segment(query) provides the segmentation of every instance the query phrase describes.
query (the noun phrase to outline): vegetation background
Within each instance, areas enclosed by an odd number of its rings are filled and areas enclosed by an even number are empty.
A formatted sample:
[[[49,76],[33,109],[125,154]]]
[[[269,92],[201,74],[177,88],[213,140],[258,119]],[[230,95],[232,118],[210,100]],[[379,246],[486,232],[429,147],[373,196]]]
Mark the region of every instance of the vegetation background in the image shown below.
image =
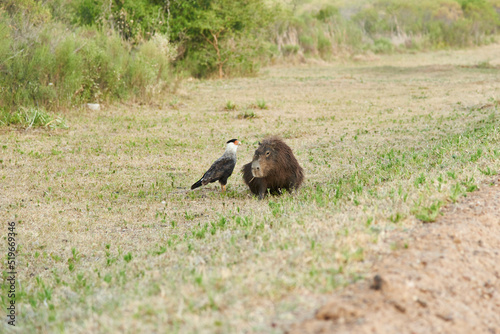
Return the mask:
[[[73,0],[3,0],[0,7],[0,124],[47,125],[58,126],[49,112],[59,112],[88,103],[105,103],[128,100],[149,104],[166,92],[175,90],[179,80],[190,76],[201,78],[254,75],[262,65],[279,62],[301,62],[308,57],[329,60],[339,57],[352,57],[360,54],[400,52],[472,46],[493,42],[500,25],[500,0],[373,0],[342,1],[306,0],[275,1],[265,0],[244,1],[220,0]]]

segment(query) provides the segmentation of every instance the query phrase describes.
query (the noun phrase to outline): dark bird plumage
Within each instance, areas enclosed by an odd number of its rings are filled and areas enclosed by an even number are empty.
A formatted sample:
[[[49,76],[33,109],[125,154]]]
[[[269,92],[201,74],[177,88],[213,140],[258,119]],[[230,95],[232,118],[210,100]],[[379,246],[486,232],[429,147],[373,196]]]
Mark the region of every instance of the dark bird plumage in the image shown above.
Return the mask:
[[[236,154],[237,148],[240,143],[237,139],[232,139],[226,143],[226,149],[223,155],[213,163],[203,177],[191,186],[191,189],[195,189],[203,185],[214,182],[219,181],[221,185],[221,190],[225,191],[226,186],[228,178],[231,176],[236,164]]]

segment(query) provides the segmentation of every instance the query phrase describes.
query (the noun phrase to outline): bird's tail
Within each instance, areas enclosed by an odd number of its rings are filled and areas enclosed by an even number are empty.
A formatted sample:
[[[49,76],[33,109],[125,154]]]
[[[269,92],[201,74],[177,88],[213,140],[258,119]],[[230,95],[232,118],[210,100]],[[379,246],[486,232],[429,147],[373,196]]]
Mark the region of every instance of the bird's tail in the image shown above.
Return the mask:
[[[192,190],[197,188],[201,186],[202,186],[202,179],[200,179],[200,180],[193,184],[191,187]]]

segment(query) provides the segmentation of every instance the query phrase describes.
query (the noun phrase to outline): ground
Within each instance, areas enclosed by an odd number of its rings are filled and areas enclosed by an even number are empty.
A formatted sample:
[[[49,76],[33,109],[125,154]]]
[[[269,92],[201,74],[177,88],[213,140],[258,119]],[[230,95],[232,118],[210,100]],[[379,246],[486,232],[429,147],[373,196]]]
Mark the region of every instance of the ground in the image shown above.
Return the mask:
[[[492,333],[500,333],[500,240],[500,179],[496,179],[479,191],[472,193],[461,201],[445,208],[444,215],[434,223],[419,226],[407,234],[396,233],[389,235],[388,239],[398,242],[409,239],[412,246],[401,251],[378,255],[370,272],[373,278],[351,286],[334,295],[325,305],[319,308],[314,318],[292,327],[287,333]]]
[[[134,333],[138,332],[199,333],[281,333],[308,326],[312,329],[369,324],[369,303],[384,305],[384,295],[394,302],[376,312],[396,312],[398,316],[379,325],[397,325],[404,315],[417,318],[420,311],[425,326],[460,326],[463,313],[459,302],[451,304],[445,284],[453,283],[456,296],[470,290],[484,295],[481,318],[491,322],[481,324],[483,332],[500,326],[490,314],[498,314],[498,277],[493,276],[494,258],[486,270],[448,276],[442,283],[420,290],[432,268],[465,270],[469,252],[498,252],[498,223],[482,229],[472,223],[453,226],[445,211],[460,211],[471,199],[498,188],[489,184],[497,179],[500,168],[499,66],[500,44],[493,44],[474,49],[359,57],[292,66],[284,63],[262,69],[257,77],[216,80],[187,79],[154,105],[127,104],[105,105],[98,111],[78,107],[59,113],[67,127],[16,128],[0,127],[0,216],[3,220],[0,249],[7,249],[7,222],[16,223],[17,321],[15,329],[2,322],[0,332],[31,333]],[[293,151],[305,173],[305,180],[298,192],[268,197],[261,202],[252,195],[241,179],[240,167],[250,161],[259,141],[269,135],[280,135]],[[237,137],[243,144],[238,149],[238,162],[223,194],[216,183],[191,191],[190,187],[224,151],[226,141]],[[3,271],[0,298],[1,310],[9,303],[7,274]],[[357,291],[367,301],[352,299],[354,304],[329,302],[333,294],[342,301]],[[376,274],[384,281],[380,292],[365,288]],[[437,246],[436,253],[426,253],[413,260],[414,252]],[[450,261],[457,249],[465,252],[460,261]],[[346,313],[336,321],[321,321],[314,316],[333,318]],[[396,272],[389,270],[391,260],[396,264]],[[471,254],[470,259],[488,259]],[[475,321],[471,312],[466,323]]]

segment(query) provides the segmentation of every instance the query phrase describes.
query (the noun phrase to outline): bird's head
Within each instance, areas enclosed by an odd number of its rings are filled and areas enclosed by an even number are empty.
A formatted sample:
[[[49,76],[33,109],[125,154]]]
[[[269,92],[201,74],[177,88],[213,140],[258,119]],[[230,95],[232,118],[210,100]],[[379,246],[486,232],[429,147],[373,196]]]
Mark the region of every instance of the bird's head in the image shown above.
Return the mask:
[[[237,139],[230,139],[226,144],[226,150],[228,150],[236,152],[238,145],[241,145],[241,142]]]

